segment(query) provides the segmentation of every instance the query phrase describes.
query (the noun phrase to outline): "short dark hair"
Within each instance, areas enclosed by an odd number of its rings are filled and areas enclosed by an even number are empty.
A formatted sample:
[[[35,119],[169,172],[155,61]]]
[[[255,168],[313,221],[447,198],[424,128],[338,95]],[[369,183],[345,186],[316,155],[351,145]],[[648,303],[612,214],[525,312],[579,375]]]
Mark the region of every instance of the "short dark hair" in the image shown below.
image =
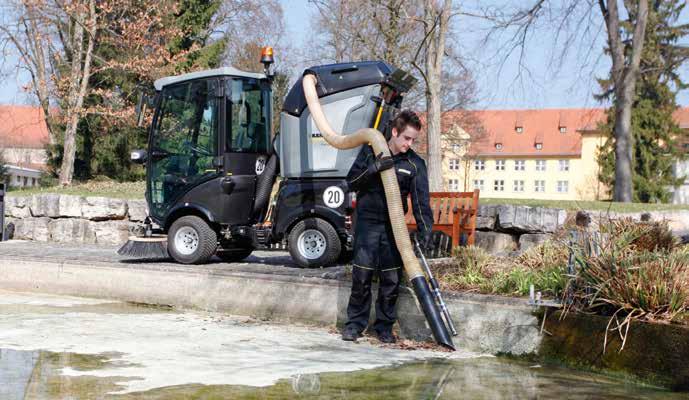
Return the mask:
[[[401,111],[393,120],[391,126],[399,133],[403,132],[408,126],[410,126],[417,130],[421,130],[421,123],[420,119],[417,114],[413,111],[407,109]]]

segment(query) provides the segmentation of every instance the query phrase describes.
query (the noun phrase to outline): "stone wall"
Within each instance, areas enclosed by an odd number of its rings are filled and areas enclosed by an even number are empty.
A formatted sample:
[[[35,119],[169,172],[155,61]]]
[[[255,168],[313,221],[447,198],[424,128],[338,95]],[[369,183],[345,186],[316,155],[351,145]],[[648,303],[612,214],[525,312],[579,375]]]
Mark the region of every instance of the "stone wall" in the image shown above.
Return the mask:
[[[477,217],[476,245],[485,249],[493,254],[502,255],[507,255],[514,252],[522,252],[551,238],[555,232],[562,228],[567,221],[574,218],[577,211],[568,211],[561,209],[512,205],[480,205]],[[667,221],[670,228],[681,239],[689,242],[689,210],[675,210],[627,213],[588,210],[582,210],[591,217],[594,226],[609,219],[631,218],[637,221],[644,219],[656,221]]]
[[[476,245],[485,249],[491,253],[501,255],[506,255],[515,251],[523,251],[547,240],[559,229],[565,224],[568,215],[565,210],[548,208],[511,205],[480,205],[477,217]]]
[[[142,200],[129,200],[100,197],[87,197],[71,195],[41,194],[24,197],[9,196],[5,198],[5,206],[6,224],[12,223],[14,227],[13,238],[23,240],[48,241],[116,245],[124,243],[132,230],[139,226],[146,216],[146,202]]]

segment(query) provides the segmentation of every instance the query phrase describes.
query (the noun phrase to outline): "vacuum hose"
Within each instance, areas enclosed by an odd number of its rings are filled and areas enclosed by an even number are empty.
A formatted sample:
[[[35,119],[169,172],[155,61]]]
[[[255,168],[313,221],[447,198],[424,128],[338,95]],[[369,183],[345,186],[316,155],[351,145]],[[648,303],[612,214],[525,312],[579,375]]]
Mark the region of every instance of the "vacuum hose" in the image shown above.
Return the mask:
[[[399,187],[394,169],[386,169],[380,173],[385,192],[389,216],[391,222],[396,245],[403,261],[405,271],[410,281],[435,338],[438,343],[453,350],[455,349],[449,334],[434,303],[428,283],[414,252],[406,225]],[[324,138],[329,144],[338,149],[350,149],[366,143],[371,145],[375,154],[382,154],[389,157],[390,153],[388,145],[382,133],[375,129],[369,128],[361,129],[351,134],[343,135],[335,132],[328,122],[322,110],[316,89],[316,75],[308,74],[303,77],[303,90],[308,107],[315,124]]]

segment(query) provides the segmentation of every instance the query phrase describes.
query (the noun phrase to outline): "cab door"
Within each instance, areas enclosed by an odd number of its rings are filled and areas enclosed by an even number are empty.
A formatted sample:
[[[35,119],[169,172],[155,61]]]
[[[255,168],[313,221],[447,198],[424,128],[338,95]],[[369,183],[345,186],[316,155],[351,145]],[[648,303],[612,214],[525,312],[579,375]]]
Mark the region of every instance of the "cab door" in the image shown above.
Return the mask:
[[[159,221],[163,221],[171,210],[192,190],[222,176],[221,172],[214,162],[218,155],[219,133],[219,107],[220,101],[216,94],[219,81],[215,79],[203,79],[165,86],[160,94],[160,107],[153,124],[149,147],[147,194],[151,206],[150,215]]]

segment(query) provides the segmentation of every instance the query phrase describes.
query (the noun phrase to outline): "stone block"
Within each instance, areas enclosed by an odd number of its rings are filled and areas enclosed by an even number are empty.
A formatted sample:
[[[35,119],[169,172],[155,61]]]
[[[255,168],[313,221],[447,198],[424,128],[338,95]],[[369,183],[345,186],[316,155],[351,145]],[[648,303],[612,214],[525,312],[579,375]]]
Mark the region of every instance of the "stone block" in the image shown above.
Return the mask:
[[[482,216],[478,215],[476,219],[476,229],[479,230],[494,230],[495,226],[495,222],[496,220],[495,216]]]
[[[127,221],[105,221],[101,222],[93,222],[88,225],[89,229],[88,235],[93,234],[95,238],[95,243],[99,244],[114,245],[121,245],[125,243],[129,236],[129,228],[131,224]]]
[[[29,218],[17,219],[15,222],[15,227],[14,238],[22,240],[33,240],[45,242],[50,240],[49,224],[51,219],[47,217],[39,217],[37,218]]]
[[[127,201],[120,199],[116,199],[101,197],[85,197],[82,203],[82,210],[81,210],[83,218],[89,219],[94,221],[115,220],[124,219],[127,213]]]
[[[514,235],[506,233],[492,232],[476,231],[475,245],[482,248],[492,254],[508,252],[515,250],[518,245],[517,237]]]
[[[95,235],[93,229],[90,228],[91,221],[77,218],[64,218],[62,219],[55,219],[50,221],[49,228],[51,240],[55,242],[70,243],[95,243]]]
[[[82,207],[83,197],[74,195],[60,195],[58,203],[59,203],[59,211],[60,217],[82,218]]]
[[[130,221],[139,222],[144,221],[147,215],[147,202],[144,200],[127,200],[128,216]]]
[[[5,197],[5,215],[10,217],[17,218],[26,218],[31,217],[31,212],[30,208],[31,198],[22,196],[17,197],[11,196],[13,197]]]
[[[567,216],[564,210],[548,208],[523,206],[505,205],[499,205],[497,211],[497,225],[499,230],[526,233],[554,233]]]
[[[31,215],[34,217],[49,217],[56,218],[60,216],[59,205],[59,200],[60,196],[56,194],[43,194],[39,195],[35,195],[31,197],[30,207],[31,209]]]
[[[552,234],[522,234],[519,238],[519,249],[522,251],[528,250],[528,249],[536,246],[552,238]]]
[[[499,205],[479,205],[478,214],[476,214],[480,217],[496,217],[498,213],[498,209]]]

